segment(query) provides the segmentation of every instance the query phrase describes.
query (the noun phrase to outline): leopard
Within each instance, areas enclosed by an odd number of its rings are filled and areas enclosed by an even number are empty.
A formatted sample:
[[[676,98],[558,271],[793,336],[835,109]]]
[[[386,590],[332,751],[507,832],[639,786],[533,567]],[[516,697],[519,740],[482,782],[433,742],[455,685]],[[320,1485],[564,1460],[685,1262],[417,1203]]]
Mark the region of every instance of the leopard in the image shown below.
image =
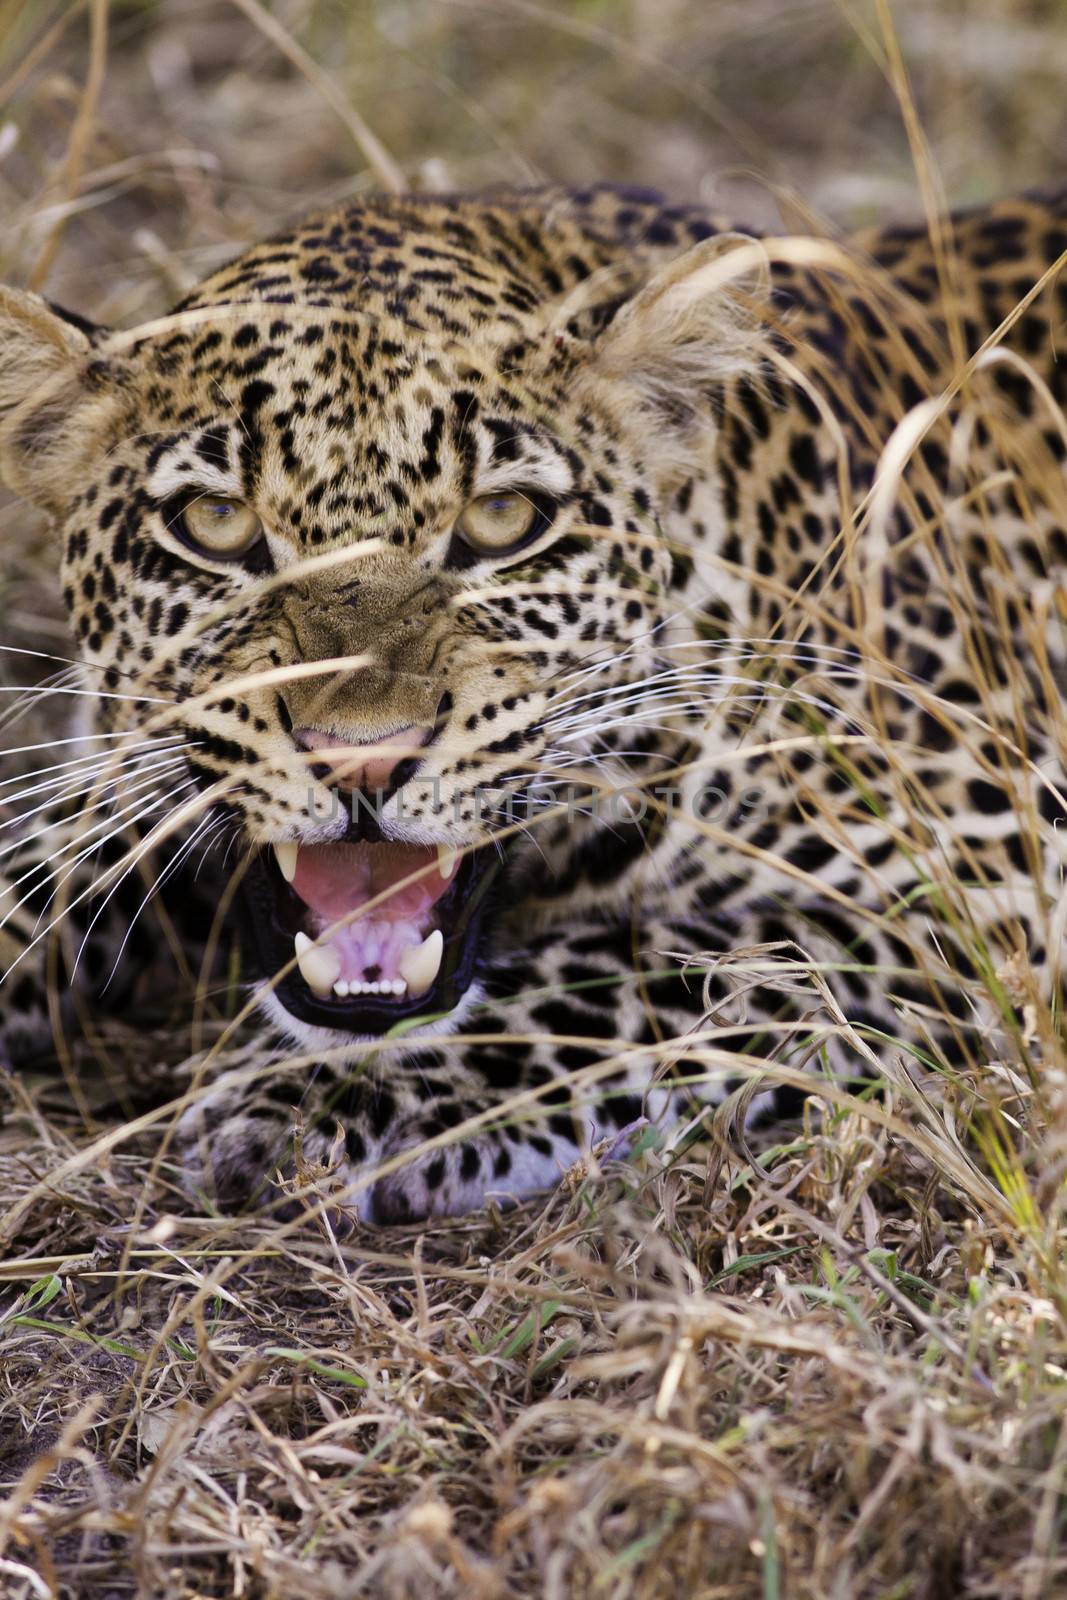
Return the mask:
[[[229,1206],[277,1197],[296,1161],[326,1174],[353,1226],[419,1222],[523,1202],[599,1151],[626,1152],[639,1129],[690,1130],[731,1095],[743,1122],[795,1116],[807,1080],[867,1085],[894,1071],[959,1073],[1015,1043],[1033,1054],[1033,997],[1058,995],[1065,765],[1057,713],[1066,668],[1061,575],[1067,552],[1067,366],[1056,357],[1067,311],[1067,189],[846,233],[769,233],[638,187],[600,184],[446,194],[368,194],[313,215],[238,255],[154,320],[116,331],[22,289],[0,292],[0,478],[47,517],[74,650],[58,691],[77,698],[70,734],[12,746],[40,763],[0,782],[0,1054],[15,1066],[92,1008],[121,1005],[159,951],[190,1006],[220,947],[237,975],[235,1012],[204,1059],[174,1136],[190,1188]],[[167,906],[171,956],[148,907]]]

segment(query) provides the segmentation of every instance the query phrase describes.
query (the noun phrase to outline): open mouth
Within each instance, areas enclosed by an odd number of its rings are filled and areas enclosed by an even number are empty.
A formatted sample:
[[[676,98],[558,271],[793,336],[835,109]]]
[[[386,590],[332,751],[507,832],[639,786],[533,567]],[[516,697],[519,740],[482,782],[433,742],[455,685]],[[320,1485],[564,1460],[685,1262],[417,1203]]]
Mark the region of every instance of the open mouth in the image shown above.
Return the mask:
[[[480,931],[490,887],[501,862],[493,847],[479,847],[460,856],[447,847],[363,841],[320,845],[280,845],[258,853],[243,885],[253,936],[264,974],[268,977],[295,959],[297,966],[277,983],[275,993],[287,1012],[302,1021],[364,1036],[378,1036],[402,1020],[453,1009],[476,975]]]

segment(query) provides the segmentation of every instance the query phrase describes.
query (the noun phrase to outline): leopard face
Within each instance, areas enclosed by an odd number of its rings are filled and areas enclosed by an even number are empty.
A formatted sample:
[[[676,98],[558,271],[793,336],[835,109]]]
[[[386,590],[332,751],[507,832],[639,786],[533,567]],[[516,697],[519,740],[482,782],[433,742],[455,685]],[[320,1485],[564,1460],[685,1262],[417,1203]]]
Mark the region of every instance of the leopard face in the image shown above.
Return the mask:
[[[294,1037],[319,1045],[380,1036],[393,1026],[454,1013],[478,983],[498,922],[547,846],[530,838],[531,787],[558,784],[622,739],[553,738],[576,691],[645,679],[666,630],[676,626],[693,564],[672,554],[715,521],[718,503],[703,467],[710,417],[677,401],[658,408],[662,372],[642,383],[638,353],[690,339],[675,305],[668,320],[653,291],[646,334],[630,307],[648,297],[649,267],[621,279],[603,243],[574,254],[569,275],[531,273],[530,220],[496,208],[380,203],[262,246],[210,281],[160,324],[128,335],[90,334],[34,306],[45,399],[23,402],[8,427],[7,472],[44,500],[62,527],[64,591],[102,730],[138,728],[182,757],[170,804],[151,826],[180,840],[220,823],[239,845],[241,890],[265,1004]]]

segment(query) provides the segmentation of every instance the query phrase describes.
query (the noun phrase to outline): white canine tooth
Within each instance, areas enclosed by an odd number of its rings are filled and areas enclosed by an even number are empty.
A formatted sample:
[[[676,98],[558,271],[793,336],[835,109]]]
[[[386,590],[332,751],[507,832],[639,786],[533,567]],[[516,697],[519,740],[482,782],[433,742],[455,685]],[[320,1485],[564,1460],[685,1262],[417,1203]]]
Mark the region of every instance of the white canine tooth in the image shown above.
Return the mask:
[[[305,982],[319,998],[329,997],[342,969],[342,959],[331,946],[315,946],[310,938],[302,932],[297,932],[294,941],[298,967]]]
[[[454,847],[440,843],[437,845],[438,869],[441,876],[446,882],[450,879],[455,869],[458,853]]]
[[[287,883],[292,883],[296,875],[299,846],[296,842],[283,842],[273,844],[274,853],[281,873]]]
[[[443,952],[443,935],[441,929],[435,929],[418,947],[404,951],[398,962],[399,973],[406,982],[411,998],[419,998],[431,987],[439,971]]]

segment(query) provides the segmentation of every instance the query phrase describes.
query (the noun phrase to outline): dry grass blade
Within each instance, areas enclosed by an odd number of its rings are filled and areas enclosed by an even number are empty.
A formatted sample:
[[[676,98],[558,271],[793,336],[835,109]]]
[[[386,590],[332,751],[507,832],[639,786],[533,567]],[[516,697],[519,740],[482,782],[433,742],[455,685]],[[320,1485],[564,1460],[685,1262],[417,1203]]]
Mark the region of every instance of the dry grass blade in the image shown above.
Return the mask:
[[[348,129],[379,183],[385,188],[395,193],[402,193],[406,187],[403,174],[366,122],[337,89],[331,78],[278,21],[258,0],[234,0],[234,2],[293,64],[331,107]]]
[[[89,0],[90,33],[88,66],[84,88],[70,136],[58,187],[59,215],[30,274],[29,287],[38,291],[46,281],[57,254],[66,218],[66,205],[74,199],[88,158],[107,61],[108,0]]]

